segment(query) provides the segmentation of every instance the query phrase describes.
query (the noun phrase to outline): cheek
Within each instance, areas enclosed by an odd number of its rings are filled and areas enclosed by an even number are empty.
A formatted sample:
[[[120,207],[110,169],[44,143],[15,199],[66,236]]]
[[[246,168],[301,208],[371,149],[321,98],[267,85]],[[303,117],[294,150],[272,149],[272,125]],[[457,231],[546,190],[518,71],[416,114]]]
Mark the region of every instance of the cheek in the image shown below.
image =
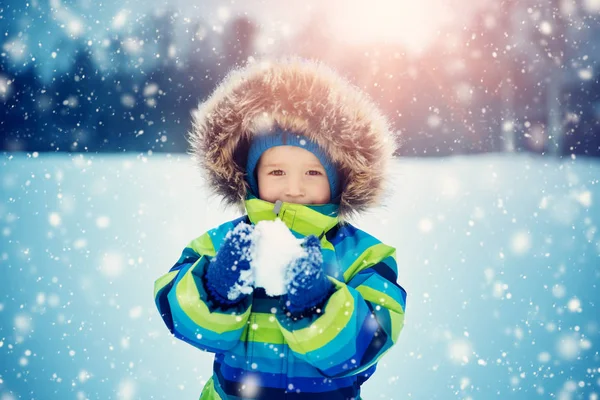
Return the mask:
[[[329,201],[330,195],[329,191],[330,193],[329,185],[327,181],[323,182],[319,182],[319,184],[314,185],[314,193],[316,197],[321,201],[319,202],[325,202]]]
[[[259,189],[259,193],[264,196],[269,194],[278,193],[280,190],[279,185],[280,187],[280,183],[276,180],[272,179],[267,178],[269,177],[265,177],[262,179],[259,178],[258,183]]]

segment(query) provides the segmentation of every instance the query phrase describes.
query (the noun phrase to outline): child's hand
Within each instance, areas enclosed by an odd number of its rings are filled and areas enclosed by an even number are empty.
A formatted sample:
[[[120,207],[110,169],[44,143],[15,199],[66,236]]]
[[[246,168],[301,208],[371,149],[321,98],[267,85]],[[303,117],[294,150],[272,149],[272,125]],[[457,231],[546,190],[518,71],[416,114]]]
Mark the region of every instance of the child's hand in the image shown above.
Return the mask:
[[[250,265],[251,257],[252,235],[254,230],[254,226],[241,222],[233,230],[228,232],[220,248],[215,256],[211,261],[208,267],[206,275],[206,283],[207,289],[214,298],[221,303],[226,305],[233,304],[239,301],[240,294],[250,294],[253,290],[254,279]]]
[[[322,303],[333,291],[334,287],[333,283],[328,279],[323,267],[323,260],[319,238],[311,234],[304,240],[303,245],[306,251],[306,256],[297,259],[289,264],[286,274],[287,289],[287,293],[284,298],[287,309],[293,313],[304,312]]]

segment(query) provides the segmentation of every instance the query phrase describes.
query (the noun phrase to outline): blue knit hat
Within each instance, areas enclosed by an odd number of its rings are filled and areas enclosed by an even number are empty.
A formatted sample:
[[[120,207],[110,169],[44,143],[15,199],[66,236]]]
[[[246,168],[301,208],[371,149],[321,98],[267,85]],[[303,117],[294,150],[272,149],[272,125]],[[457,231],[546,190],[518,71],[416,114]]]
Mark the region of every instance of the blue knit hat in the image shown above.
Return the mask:
[[[328,156],[317,143],[302,135],[280,129],[276,129],[273,133],[255,135],[250,144],[246,166],[247,180],[253,193],[258,197],[258,184],[255,172],[256,167],[261,156],[264,152],[270,148],[280,146],[294,146],[302,148],[311,152],[317,157],[324,168],[328,178],[330,187],[331,199],[335,199],[339,195],[338,172],[335,166],[330,160]]]

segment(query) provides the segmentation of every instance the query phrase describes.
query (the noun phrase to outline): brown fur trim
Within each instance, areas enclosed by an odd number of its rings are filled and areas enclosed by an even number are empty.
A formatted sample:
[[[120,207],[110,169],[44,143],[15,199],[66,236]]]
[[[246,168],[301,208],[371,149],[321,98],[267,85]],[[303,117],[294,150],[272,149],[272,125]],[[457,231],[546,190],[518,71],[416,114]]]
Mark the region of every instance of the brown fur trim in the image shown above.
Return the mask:
[[[324,149],[342,173],[342,191],[338,216],[343,221],[380,203],[389,166],[396,144],[386,119],[366,95],[335,72],[321,63],[293,58],[283,60],[254,63],[231,72],[200,107],[193,114],[193,127],[188,136],[192,154],[205,174],[208,184],[215,194],[223,196],[223,200],[229,205],[236,205],[243,210],[248,186],[244,178],[247,146],[253,136],[272,129],[276,126],[305,135]]]

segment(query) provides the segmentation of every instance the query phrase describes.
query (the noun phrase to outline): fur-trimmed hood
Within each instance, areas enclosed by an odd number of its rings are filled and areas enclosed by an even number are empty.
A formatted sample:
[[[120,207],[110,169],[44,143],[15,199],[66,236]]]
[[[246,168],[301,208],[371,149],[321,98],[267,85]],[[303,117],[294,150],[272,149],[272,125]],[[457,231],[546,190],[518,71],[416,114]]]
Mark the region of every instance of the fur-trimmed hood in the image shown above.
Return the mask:
[[[193,127],[187,136],[191,147],[190,153],[196,160],[215,194],[220,195],[227,204],[243,208],[249,186],[244,177],[249,142],[254,135],[271,130],[275,127],[305,135],[324,149],[342,174],[342,187],[338,215],[341,221],[379,204],[389,173],[388,169],[396,144],[385,117],[365,94],[326,66],[318,62],[294,59],[254,63],[230,72],[210,96],[193,114]]]

